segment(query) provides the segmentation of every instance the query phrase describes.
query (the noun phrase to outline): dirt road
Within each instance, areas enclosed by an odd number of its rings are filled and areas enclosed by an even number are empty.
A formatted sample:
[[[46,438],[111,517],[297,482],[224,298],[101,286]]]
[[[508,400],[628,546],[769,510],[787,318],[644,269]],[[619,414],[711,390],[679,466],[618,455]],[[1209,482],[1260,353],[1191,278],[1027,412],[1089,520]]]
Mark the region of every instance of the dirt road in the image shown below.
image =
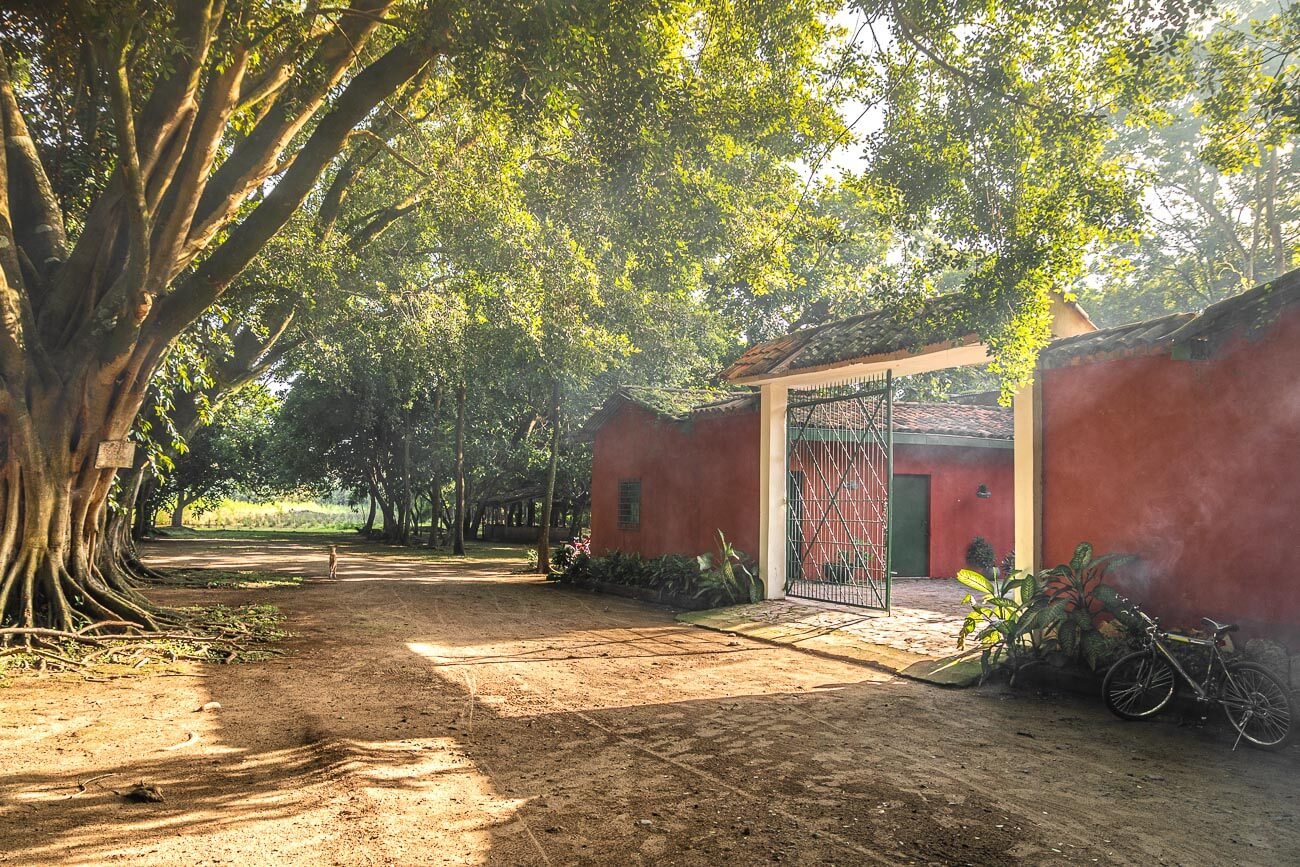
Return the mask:
[[[751,864],[1300,864],[1299,754],[1237,751],[1219,727],[1120,723],[1096,703],[999,691],[947,691],[781,648],[676,624],[668,611],[613,598],[576,594],[509,571],[521,561],[483,556],[470,564],[344,546],[337,581],[326,581],[321,545],[224,541],[157,543],[147,551],[152,564],[297,571],[310,576],[299,588],[158,591],[166,603],[270,601],[282,606],[293,634],[280,661],[194,669],[193,674],[97,682],[15,679],[0,691],[0,864]],[[112,793],[141,780],[157,784],[166,802],[128,805]]]

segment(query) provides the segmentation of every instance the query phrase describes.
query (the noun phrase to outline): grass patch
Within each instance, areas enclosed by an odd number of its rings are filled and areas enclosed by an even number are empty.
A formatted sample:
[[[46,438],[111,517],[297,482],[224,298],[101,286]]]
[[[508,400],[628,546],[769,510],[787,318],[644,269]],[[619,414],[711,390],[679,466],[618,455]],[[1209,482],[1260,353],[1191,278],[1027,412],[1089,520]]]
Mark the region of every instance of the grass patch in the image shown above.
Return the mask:
[[[202,529],[226,529],[300,531],[354,530],[364,523],[365,516],[358,507],[316,501],[284,500],[262,503],[234,500],[223,500],[217,507],[201,511],[186,511],[185,518],[187,527]],[[158,523],[165,527],[170,521],[170,512],[159,512]]]
[[[222,540],[305,543],[334,544],[339,545],[339,557],[344,558],[352,551],[365,553],[369,557],[400,559],[417,558],[468,564],[483,564],[504,561],[521,564],[527,562],[532,545],[494,542],[466,541],[466,556],[460,557],[453,554],[450,547],[428,548],[422,545],[404,547],[367,539],[354,531],[294,531],[278,529],[248,530],[209,529],[208,530],[159,528],[158,537],[193,540]]]
[[[456,556],[450,548],[403,547],[373,543],[363,543],[366,556],[398,559],[414,555],[420,558],[451,563],[475,564],[501,562],[505,561],[522,563],[527,561],[530,546],[505,544],[494,542],[479,542],[467,541],[465,556]],[[345,555],[347,551],[340,550],[340,558]]]
[[[167,569],[165,582],[161,582],[156,586],[179,587],[191,587],[213,589],[246,589],[300,586],[303,580],[303,576],[272,572],[229,570],[210,568]]]
[[[201,540],[206,539],[222,539],[256,541],[283,541],[302,542],[319,541],[324,544],[329,543],[344,544],[365,541],[355,530],[289,529],[206,529],[160,527],[155,534],[160,538],[185,539]]]

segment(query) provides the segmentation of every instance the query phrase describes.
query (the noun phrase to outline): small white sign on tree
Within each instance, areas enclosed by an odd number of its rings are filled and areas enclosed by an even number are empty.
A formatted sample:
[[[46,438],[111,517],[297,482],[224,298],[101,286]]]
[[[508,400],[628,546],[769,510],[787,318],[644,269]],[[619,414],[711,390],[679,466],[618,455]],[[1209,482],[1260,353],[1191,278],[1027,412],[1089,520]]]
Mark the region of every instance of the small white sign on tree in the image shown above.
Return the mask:
[[[135,444],[128,440],[117,440],[99,442],[96,461],[96,468],[129,468],[134,464]]]

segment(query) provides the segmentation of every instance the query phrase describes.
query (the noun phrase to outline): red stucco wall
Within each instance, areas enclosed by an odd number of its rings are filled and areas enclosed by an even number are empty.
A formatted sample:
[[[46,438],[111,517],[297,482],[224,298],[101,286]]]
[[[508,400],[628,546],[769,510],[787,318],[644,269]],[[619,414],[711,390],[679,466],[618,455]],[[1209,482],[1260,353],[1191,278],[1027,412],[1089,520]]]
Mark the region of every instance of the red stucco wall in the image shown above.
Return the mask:
[[[758,543],[758,518],[759,416],[754,412],[719,416],[684,424],[664,420],[639,407],[627,404],[599,430],[594,441],[591,526],[593,551],[600,553],[616,549],[653,557],[668,554],[696,555],[717,549],[717,529],[721,529],[733,546],[756,559]],[[618,481],[638,478],[642,484],[641,522],[638,530],[620,530],[617,523]]]
[[[999,561],[1014,548],[1014,458],[1012,449],[1002,449],[896,444],[894,450],[894,472],[899,475],[930,474],[930,572],[933,577],[952,577],[965,566],[965,550],[976,534],[983,536],[993,545]],[[992,495],[989,499],[977,498],[976,492],[980,484],[986,484]]]
[[[598,554],[616,549],[652,557],[667,554],[698,554],[716,548],[716,530],[721,528],[733,545],[752,556],[757,556],[759,508],[759,415],[755,412],[721,416],[685,424],[666,421],[635,405],[626,405],[598,431],[594,442],[591,527],[593,548]],[[987,537],[1001,557],[1013,546],[1013,458],[1011,449],[921,446],[895,445],[895,473],[931,475],[930,574],[949,577],[964,566],[965,548],[976,534]],[[641,526],[636,530],[620,530],[617,524],[618,481],[639,478],[642,484]],[[974,496],[979,484],[987,484],[994,496],[984,500]]]
[[[1248,629],[1300,646],[1300,392],[1300,311],[1292,310],[1252,341],[1239,336],[1205,361],[1177,361],[1165,354],[1103,361],[1041,371],[1043,434],[1043,539],[1045,566],[1066,560],[1077,541],[1090,540],[1100,552],[1120,551],[1140,554],[1142,562],[1116,579],[1125,591],[1171,623],[1195,624],[1201,616],[1241,621]]]

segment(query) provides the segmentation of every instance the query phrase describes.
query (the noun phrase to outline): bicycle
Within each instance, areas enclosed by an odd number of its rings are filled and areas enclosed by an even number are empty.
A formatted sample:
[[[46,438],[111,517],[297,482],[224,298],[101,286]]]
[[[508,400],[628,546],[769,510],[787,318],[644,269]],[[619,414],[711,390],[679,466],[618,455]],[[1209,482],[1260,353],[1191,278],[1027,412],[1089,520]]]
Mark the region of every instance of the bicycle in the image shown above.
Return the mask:
[[[1161,630],[1157,621],[1135,607],[1130,610],[1145,625],[1143,647],[1120,658],[1108,670],[1101,687],[1107,707],[1121,719],[1136,720],[1150,718],[1166,708],[1176,692],[1178,676],[1193,689],[1195,700],[1204,704],[1218,703],[1238,734],[1233,749],[1237,748],[1243,738],[1252,745],[1265,749],[1280,749],[1290,741],[1294,714],[1289,689],[1270,669],[1255,663],[1225,658],[1222,648],[1231,641],[1226,637],[1239,628],[1234,624],[1224,624],[1203,617],[1212,637],[1203,638],[1174,634]],[[1206,649],[1208,655],[1204,678],[1199,681],[1189,675],[1166,644],[1175,643]]]

